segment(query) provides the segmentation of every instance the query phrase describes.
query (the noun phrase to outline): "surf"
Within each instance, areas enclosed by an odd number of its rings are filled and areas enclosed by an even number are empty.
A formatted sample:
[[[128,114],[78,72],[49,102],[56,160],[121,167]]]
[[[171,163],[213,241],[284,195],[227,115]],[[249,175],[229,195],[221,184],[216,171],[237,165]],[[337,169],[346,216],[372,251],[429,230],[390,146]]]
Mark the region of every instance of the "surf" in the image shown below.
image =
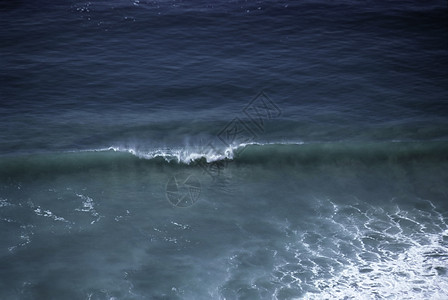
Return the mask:
[[[383,142],[377,143],[260,143],[240,144],[219,149],[207,149],[199,150],[193,147],[186,147],[146,150],[148,151],[115,146],[104,148],[75,151],[7,156],[0,157],[0,176],[4,178],[18,176],[25,174],[32,175],[50,173],[60,173],[83,172],[94,169],[109,170],[120,170],[125,171],[129,169],[158,167],[195,168],[198,164],[211,165],[225,162],[237,165],[258,165],[268,167],[287,167],[320,165],[347,166],[358,164],[368,165],[383,164],[403,164],[419,162],[428,162],[435,163],[448,161],[448,142]]]

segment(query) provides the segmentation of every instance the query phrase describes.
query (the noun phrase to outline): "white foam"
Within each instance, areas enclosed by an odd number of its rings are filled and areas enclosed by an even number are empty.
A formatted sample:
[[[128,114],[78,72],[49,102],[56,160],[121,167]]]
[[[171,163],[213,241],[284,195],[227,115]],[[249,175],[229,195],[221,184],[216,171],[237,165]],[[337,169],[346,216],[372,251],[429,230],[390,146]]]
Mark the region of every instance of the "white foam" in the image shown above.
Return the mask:
[[[247,145],[239,145],[235,147],[229,147],[225,148],[222,152],[217,152],[212,148],[200,151],[201,150],[197,151],[184,148],[164,149],[159,149],[147,151],[137,150],[133,148],[114,146],[107,148],[100,149],[96,150],[89,150],[92,151],[109,151],[122,152],[129,153],[133,155],[143,159],[147,159],[162,158],[168,162],[177,161],[175,162],[189,164],[194,161],[200,159],[205,158],[208,163],[226,159],[233,159],[235,149],[246,146]]]
[[[59,221],[69,223],[69,221],[68,221],[62,217],[60,217],[54,214],[49,210],[42,209],[40,206],[37,206],[34,210],[34,211],[36,215],[50,218],[56,221]]]
[[[86,150],[89,151],[112,151],[129,153],[140,158],[147,159],[162,158],[169,162],[174,161],[181,163],[189,164],[194,161],[204,158],[208,164],[209,163],[227,159],[234,159],[236,151],[251,145],[301,145],[305,143],[301,142],[283,141],[281,142],[264,143],[256,142],[241,143],[221,148],[217,148],[212,146],[198,147],[184,147],[160,149],[151,150],[145,151],[130,147],[114,146],[92,150]]]
[[[328,268],[324,273],[314,270],[316,279],[313,283],[314,291],[308,292],[304,298],[335,299],[371,299],[375,298],[396,299],[448,299],[448,250],[442,241],[448,237],[447,226],[443,219],[434,218],[438,226],[446,229],[441,232],[427,232],[425,226],[418,221],[418,217],[428,212],[418,211],[408,212],[397,208],[396,212],[390,213],[377,209],[371,208],[361,213],[366,220],[363,226],[355,225],[356,230],[346,229],[354,226],[350,222],[329,218],[330,223],[341,225],[347,231],[340,237],[335,237],[333,242],[337,245],[348,242],[356,252],[355,257],[343,257],[343,254],[333,251],[335,255],[329,255],[321,248],[310,252],[312,257],[322,257],[336,262],[340,257],[344,261],[339,268]],[[415,229],[410,235],[401,224],[404,220],[408,224],[414,224]],[[434,217],[439,215],[433,204],[429,202],[433,209],[431,213]],[[374,240],[373,247],[368,244],[370,237]],[[346,235],[347,242],[341,237]],[[380,238],[375,241],[375,236]],[[356,247],[357,243],[362,247]]]
[[[13,204],[12,204],[7,201],[7,199],[0,198],[0,208],[3,207],[9,206],[13,206]]]
[[[82,212],[87,212],[91,214],[91,216],[96,218],[95,220],[91,221],[91,224],[93,224],[101,219],[101,215],[97,212],[94,206],[95,204],[93,199],[87,196],[80,194],[76,194],[81,200],[82,198],[82,206],[81,208],[77,208],[74,210]]]
[[[261,251],[267,255],[272,252],[272,262],[266,274],[255,272],[246,277],[240,274],[247,273],[240,263],[247,260],[252,254],[242,251],[230,253],[228,260],[228,278],[220,287],[220,291],[228,291],[243,286],[250,289],[252,282],[264,283],[269,287],[273,299],[285,299],[285,293],[288,299],[448,299],[448,227],[442,215],[430,201],[424,210],[388,206],[380,207],[356,200],[349,204],[336,203],[328,199],[323,200],[315,199],[316,209],[322,215],[317,219],[307,219],[303,226],[292,228],[288,220],[275,222],[278,228],[283,231],[287,239],[282,246],[269,247]],[[225,295],[220,294],[221,299],[225,299]],[[233,286],[237,280],[239,285]]]

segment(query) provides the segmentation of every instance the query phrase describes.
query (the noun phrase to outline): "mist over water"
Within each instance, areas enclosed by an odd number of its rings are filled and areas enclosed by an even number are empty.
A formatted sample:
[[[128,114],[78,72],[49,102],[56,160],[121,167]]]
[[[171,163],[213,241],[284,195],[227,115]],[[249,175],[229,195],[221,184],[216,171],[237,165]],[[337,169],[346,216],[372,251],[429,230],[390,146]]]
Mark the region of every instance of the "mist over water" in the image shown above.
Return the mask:
[[[0,299],[444,299],[448,297],[448,189],[448,106],[447,7],[445,1],[396,1],[392,3],[351,1],[259,1],[255,2],[143,1],[63,1],[59,3],[22,1],[0,5]]]

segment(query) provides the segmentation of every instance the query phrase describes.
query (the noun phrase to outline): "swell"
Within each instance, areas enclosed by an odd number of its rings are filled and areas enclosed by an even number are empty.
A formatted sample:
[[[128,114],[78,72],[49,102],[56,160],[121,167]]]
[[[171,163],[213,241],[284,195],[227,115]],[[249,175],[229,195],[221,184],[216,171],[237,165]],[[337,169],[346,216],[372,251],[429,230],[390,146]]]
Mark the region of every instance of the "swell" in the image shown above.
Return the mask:
[[[436,164],[448,161],[448,142],[379,142],[375,143],[312,143],[308,144],[288,143],[258,144],[245,144],[220,150],[212,149],[197,152],[192,149],[181,148],[174,150],[137,151],[133,149],[111,148],[84,151],[35,154],[16,156],[0,156],[0,178],[4,179],[23,175],[36,176],[48,174],[75,173],[95,170],[124,171],[142,168],[149,171],[153,168],[193,168],[198,167],[198,163],[211,164],[221,161],[233,163],[238,166],[243,165],[259,165],[268,167],[285,168],[303,165],[333,165],[337,166],[359,164],[367,165],[386,164],[411,164],[419,162],[432,163]]]
[[[367,165],[381,163],[407,163],[416,161],[437,162],[446,161],[448,158],[448,142],[374,142],[370,143],[313,143],[300,145],[280,144],[281,145],[270,144],[261,146],[257,145],[250,145],[238,155],[237,161],[247,164],[252,164],[261,162],[265,164],[285,165],[298,164],[340,164],[344,162],[358,162]]]

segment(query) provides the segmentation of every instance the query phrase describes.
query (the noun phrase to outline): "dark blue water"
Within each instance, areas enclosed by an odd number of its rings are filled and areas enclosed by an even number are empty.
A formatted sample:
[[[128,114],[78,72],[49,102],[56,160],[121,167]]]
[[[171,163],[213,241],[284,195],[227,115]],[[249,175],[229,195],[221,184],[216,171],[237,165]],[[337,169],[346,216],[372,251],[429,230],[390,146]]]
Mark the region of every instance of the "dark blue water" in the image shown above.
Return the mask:
[[[38,1],[0,1],[0,298],[9,299],[442,299],[448,298],[448,188],[448,9],[445,1],[218,1]]]

